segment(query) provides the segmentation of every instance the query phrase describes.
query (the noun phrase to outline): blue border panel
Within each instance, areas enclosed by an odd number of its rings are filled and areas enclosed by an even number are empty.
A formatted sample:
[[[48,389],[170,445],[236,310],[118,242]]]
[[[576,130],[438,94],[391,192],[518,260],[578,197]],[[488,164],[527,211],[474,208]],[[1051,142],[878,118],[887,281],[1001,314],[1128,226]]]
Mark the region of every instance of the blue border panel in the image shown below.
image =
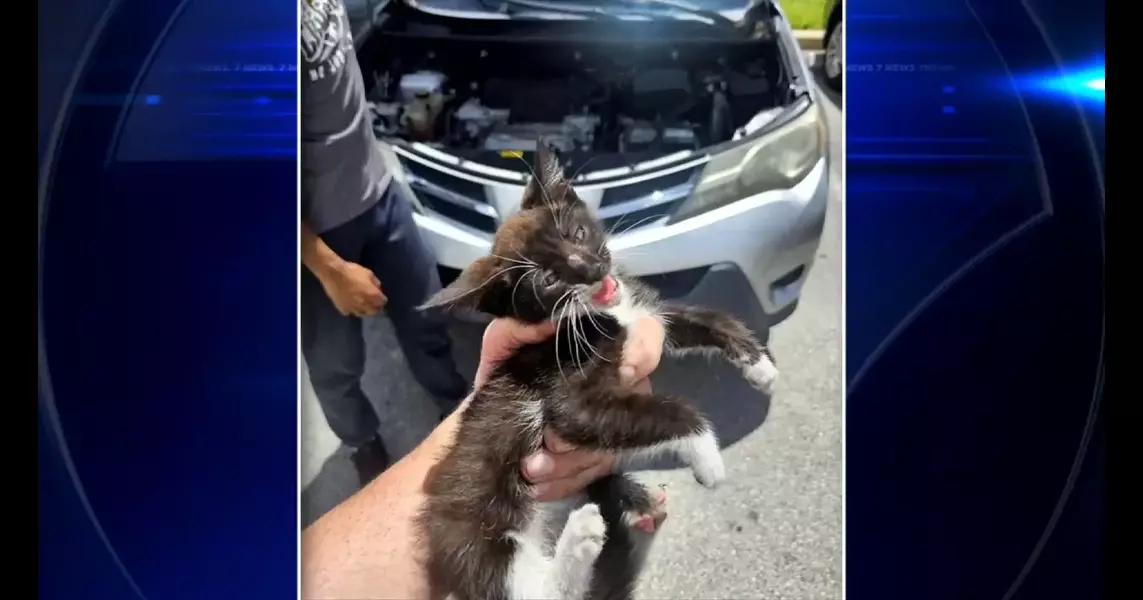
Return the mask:
[[[296,595],[297,518],[296,181],[296,5],[291,2],[210,0],[46,0],[39,2],[39,374],[39,581],[41,598],[288,598]]]
[[[847,4],[847,439],[847,597],[852,600],[1103,598],[1103,443],[1102,405],[1104,365],[1103,4],[1030,0],[849,0]]]

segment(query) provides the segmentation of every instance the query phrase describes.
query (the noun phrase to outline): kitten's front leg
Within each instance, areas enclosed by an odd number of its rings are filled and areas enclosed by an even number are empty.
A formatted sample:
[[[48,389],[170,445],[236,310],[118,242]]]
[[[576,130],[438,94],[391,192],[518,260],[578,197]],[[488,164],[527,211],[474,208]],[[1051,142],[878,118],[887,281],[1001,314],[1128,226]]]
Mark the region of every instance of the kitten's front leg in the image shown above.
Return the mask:
[[[778,375],[778,370],[768,350],[749,329],[737,320],[723,313],[700,307],[669,305],[664,310],[666,325],[666,345],[669,352],[679,354],[696,351],[712,351],[720,353],[729,361],[740,368],[746,378],[757,389],[767,394],[771,392]]]
[[[725,469],[717,440],[708,422],[693,408],[674,398],[658,394],[645,394],[623,388],[614,388],[607,390],[581,390],[569,402],[552,407],[547,417],[549,425],[565,440],[579,447],[623,452],[629,455],[653,455],[667,452],[675,455],[691,467],[697,480],[704,486],[714,487],[725,478]]]

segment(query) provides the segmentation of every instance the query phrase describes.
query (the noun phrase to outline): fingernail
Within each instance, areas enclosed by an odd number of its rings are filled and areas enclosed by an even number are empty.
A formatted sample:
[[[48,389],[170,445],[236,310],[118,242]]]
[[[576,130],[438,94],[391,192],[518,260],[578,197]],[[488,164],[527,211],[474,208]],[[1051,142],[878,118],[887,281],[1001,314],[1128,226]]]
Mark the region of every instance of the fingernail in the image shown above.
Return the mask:
[[[619,369],[620,377],[623,382],[628,384],[633,382],[635,377],[635,373],[634,368],[628,366],[624,366]]]
[[[537,478],[546,476],[552,472],[554,465],[552,458],[543,452],[539,452],[528,457],[525,461],[524,469],[526,474],[529,478]]]

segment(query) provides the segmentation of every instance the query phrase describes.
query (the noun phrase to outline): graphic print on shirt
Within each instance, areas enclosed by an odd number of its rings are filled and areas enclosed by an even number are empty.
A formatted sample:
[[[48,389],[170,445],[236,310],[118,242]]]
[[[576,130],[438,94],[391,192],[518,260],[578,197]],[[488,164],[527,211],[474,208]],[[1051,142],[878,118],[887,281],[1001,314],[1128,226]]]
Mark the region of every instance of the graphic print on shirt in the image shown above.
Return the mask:
[[[315,82],[338,72],[345,64],[347,51],[351,48],[352,38],[345,21],[345,8],[340,0],[299,0],[301,15],[300,46],[303,67],[311,82]]]

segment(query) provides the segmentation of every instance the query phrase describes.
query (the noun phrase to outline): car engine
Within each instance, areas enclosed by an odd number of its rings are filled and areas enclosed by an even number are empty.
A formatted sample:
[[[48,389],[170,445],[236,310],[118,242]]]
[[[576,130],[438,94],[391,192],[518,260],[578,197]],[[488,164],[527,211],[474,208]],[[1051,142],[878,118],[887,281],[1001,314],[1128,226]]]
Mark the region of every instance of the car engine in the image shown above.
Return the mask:
[[[394,78],[388,71],[376,77],[371,96],[375,132],[382,137],[397,137],[443,147],[505,152],[532,151],[541,136],[560,152],[670,153],[728,140],[734,135],[729,97],[732,81],[714,74],[697,74],[683,69],[657,68],[604,77],[579,74],[556,78],[493,78],[481,81],[463,80],[454,83],[446,73],[429,70],[414,71]]]

